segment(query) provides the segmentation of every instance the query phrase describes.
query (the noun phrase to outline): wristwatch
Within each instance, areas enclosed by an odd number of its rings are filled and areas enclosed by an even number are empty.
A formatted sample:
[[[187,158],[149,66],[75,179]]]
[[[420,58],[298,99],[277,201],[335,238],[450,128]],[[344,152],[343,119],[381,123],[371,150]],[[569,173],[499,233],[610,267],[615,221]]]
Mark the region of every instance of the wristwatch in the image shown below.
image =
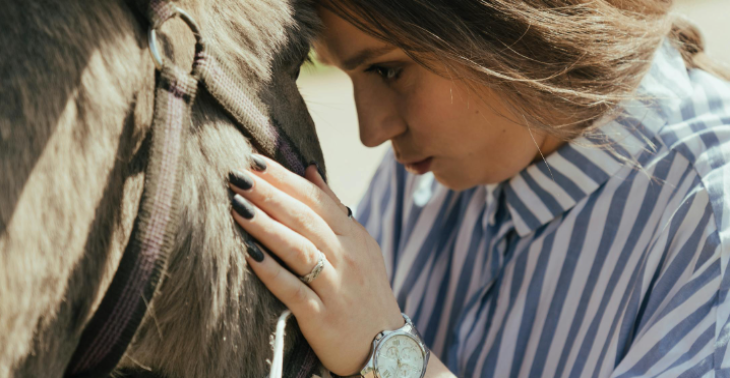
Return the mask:
[[[398,329],[390,331],[382,331],[374,338],[370,356],[367,363],[360,373],[363,378],[423,378],[425,373],[430,353],[408,315],[402,314],[406,324]]]

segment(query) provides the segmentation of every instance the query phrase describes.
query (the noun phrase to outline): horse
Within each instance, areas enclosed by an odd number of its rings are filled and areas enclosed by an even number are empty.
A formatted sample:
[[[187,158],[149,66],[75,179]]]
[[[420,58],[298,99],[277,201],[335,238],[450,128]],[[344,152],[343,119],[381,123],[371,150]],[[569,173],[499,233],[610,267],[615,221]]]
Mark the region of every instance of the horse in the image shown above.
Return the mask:
[[[149,54],[148,28],[142,15],[125,0],[6,0],[0,8],[0,170],[0,377],[63,377],[84,330],[99,307],[113,279],[133,230],[146,179],[144,172],[150,161],[156,71],[155,61]],[[175,189],[180,201],[179,223],[159,286],[112,376],[142,374],[173,378],[204,377],[262,377],[269,370],[270,336],[283,305],[270,294],[245,264],[246,234],[235,225],[230,215],[231,196],[226,177],[231,170],[250,167],[255,143],[209,93],[200,90],[192,105],[190,123],[183,126],[187,136],[180,145],[180,179]],[[179,0],[174,3],[197,21],[201,35],[195,36],[178,18],[163,24],[156,37],[164,58],[186,71],[192,66],[198,37],[214,48],[216,59],[244,89],[278,132],[288,137],[301,156],[317,162],[324,173],[322,154],[312,121],[296,85],[296,76],[320,25],[310,0]],[[287,351],[304,342],[294,323],[288,326],[286,339]],[[288,164],[282,156],[272,156]]]

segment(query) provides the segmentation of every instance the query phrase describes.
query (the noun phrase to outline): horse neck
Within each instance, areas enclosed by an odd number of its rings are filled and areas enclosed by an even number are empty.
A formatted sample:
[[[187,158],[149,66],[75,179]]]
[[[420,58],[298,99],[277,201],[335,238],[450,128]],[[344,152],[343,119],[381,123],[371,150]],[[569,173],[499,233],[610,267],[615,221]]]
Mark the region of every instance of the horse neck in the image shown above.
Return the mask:
[[[45,60],[25,57],[29,50],[14,51],[40,77],[20,76],[30,89],[38,81],[50,77],[60,81],[28,96],[27,112],[16,117],[15,130],[29,130],[34,139],[14,138],[13,143],[33,158],[13,161],[11,157],[1,156],[3,163],[13,162],[10,181],[22,183],[16,197],[3,198],[13,210],[0,237],[0,250],[7,259],[0,269],[0,276],[7,277],[7,293],[0,287],[0,343],[9,347],[0,350],[0,376],[9,376],[2,371],[15,371],[14,376],[60,377],[73,351],[81,329],[100,301],[112,276],[130,232],[142,183],[141,171],[130,163],[143,144],[151,114],[151,82],[154,70],[145,50],[145,36],[124,4],[112,2],[88,4],[65,3],[61,10],[52,9],[36,14],[38,28],[25,24],[12,30],[21,30],[29,40],[49,31],[48,24],[63,18],[78,27],[63,30],[73,35],[58,34],[51,37],[60,42],[43,44]],[[49,57],[66,56],[61,65]]]

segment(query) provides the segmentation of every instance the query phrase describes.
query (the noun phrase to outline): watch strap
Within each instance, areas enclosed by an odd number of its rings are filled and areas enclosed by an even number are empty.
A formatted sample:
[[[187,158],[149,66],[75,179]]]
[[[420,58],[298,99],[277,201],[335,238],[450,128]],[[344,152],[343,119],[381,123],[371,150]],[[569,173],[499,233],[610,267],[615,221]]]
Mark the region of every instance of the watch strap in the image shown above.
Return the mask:
[[[407,325],[411,327],[417,337],[426,350],[426,354],[424,358],[427,362],[430,352],[423,342],[422,338],[420,334],[415,327],[410,318],[406,314],[402,313],[402,315],[405,321],[405,326]],[[387,330],[378,333],[374,338],[373,345],[370,356],[368,357],[368,361],[372,361],[377,348],[377,344],[379,340],[383,335],[383,334],[394,330]],[[368,366],[365,366],[357,373],[353,375],[341,376],[330,372],[331,378],[362,378],[364,377],[361,372]],[[422,371],[422,376],[424,374]],[[404,327],[398,328],[400,329]],[[425,367],[424,370],[425,373]]]

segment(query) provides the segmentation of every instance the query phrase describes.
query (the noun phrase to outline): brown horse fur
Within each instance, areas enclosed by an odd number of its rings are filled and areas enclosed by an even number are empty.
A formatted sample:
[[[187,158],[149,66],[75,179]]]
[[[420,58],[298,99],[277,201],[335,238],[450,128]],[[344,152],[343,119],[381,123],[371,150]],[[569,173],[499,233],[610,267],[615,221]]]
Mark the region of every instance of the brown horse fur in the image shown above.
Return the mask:
[[[0,239],[0,377],[61,377],[84,327],[105,293],[130,233],[142,188],[153,97],[154,68],[147,50],[146,34],[139,17],[121,0],[5,0],[0,8]],[[207,94],[200,94],[193,109],[194,118],[184,150],[184,179],[179,188],[184,205],[182,224],[162,285],[120,366],[153,371],[163,377],[262,377],[269,368],[265,360],[271,356],[269,337],[282,307],[246,267],[241,233],[230,218],[230,195],[225,178],[230,169],[247,167],[252,147]],[[293,137],[306,156],[322,157],[313,126],[292,76],[307,51],[318,21],[307,0],[185,0],[178,4],[196,18],[208,43],[214,44],[218,57],[258,95],[277,125]],[[194,39],[181,21],[168,21],[162,31],[165,54],[182,67],[191,67]],[[290,332],[286,345],[291,345],[296,332]]]

